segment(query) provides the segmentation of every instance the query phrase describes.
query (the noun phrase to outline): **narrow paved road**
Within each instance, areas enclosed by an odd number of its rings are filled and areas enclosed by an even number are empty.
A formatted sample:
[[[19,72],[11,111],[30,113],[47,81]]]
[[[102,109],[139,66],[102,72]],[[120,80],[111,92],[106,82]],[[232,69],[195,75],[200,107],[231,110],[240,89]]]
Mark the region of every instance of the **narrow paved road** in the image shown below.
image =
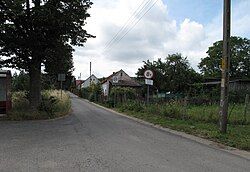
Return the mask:
[[[53,121],[28,122],[0,122],[0,172],[29,171],[33,172],[40,171],[59,171],[72,172],[76,171],[85,172],[110,172],[120,172],[124,171],[133,172],[195,172],[211,171],[218,172],[250,172],[250,161],[239,157],[195,142],[170,133],[159,130],[152,127],[141,124],[127,118],[115,115],[110,112],[96,107],[74,96],[72,98],[73,114],[66,118]]]

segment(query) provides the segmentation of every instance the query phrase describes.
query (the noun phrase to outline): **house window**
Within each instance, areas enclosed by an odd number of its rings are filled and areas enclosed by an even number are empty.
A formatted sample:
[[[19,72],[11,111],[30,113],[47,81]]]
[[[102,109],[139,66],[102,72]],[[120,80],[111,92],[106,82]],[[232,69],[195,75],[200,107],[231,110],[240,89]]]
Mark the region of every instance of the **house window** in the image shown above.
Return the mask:
[[[123,73],[121,73],[120,75],[122,78]]]

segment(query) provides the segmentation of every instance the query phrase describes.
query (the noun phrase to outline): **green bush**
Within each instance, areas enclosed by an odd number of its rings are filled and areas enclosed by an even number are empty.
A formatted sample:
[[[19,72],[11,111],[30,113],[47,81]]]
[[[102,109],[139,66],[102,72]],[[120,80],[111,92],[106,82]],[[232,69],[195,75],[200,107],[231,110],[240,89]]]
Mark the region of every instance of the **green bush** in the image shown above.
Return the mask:
[[[185,116],[183,111],[183,107],[179,104],[175,102],[171,102],[162,106],[162,113],[165,117],[179,119],[183,119]]]
[[[42,92],[42,100],[40,105],[38,109],[34,111],[29,109],[29,103],[26,92],[14,92],[12,95],[12,100],[13,108],[8,112],[7,117],[10,120],[28,120],[45,119],[49,119],[61,116],[68,114],[71,108],[71,104],[70,99],[68,94],[64,92],[62,92],[62,96],[61,97],[61,92],[56,90],[46,90]]]
[[[151,115],[153,116],[158,115],[169,118],[178,119],[190,120],[200,122],[217,124],[219,120],[219,105],[217,104],[205,105],[185,105],[185,103],[180,101],[173,101],[166,103],[157,103],[146,105],[137,101],[136,101],[131,100],[126,102],[117,104],[116,106],[119,110],[124,112],[128,111],[133,112],[138,112]],[[244,104],[230,104],[229,107],[229,111],[228,120],[229,124],[237,125],[248,124],[250,123],[250,103],[247,108],[246,119],[245,121],[244,118],[244,108],[245,110]],[[111,103],[108,107],[113,107]]]
[[[135,89],[131,88],[123,87],[113,87],[111,90],[110,95],[111,99],[112,99],[117,103],[125,103],[129,100],[131,100],[135,99],[136,95],[136,93]]]
[[[140,102],[134,101],[128,101],[128,102],[121,104],[118,106],[121,111],[129,111],[142,112],[144,109],[144,104],[143,106]]]
[[[82,88],[80,91],[80,92],[79,96],[85,99],[89,99],[88,100],[93,102],[97,102],[99,101],[99,97],[100,97],[102,93],[102,89],[100,84],[91,84],[91,86],[86,88]]]
[[[43,111],[47,113],[49,118],[54,118],[56,114],[56,105],[59,101],[56,97],[48,95],[49,94],[44,94],[43,96],[42,94],[42,99],[41,103],[39,107],[39,111]]]
[[[162,113],[161,107],[162,108],[160,104],[150,104],[145,106],[144,107],[143,112],[148,114],[157,115],[162,115],[163,111]]]
[[[244,103],[245,101],[246,94],[250,95],[250,90],[243,90],[239,91],[230,91],[229,96],[229,102],[232,103]]]
[[[27,109],[29,106],[29,102],[27,97],[27,93],[23,91],[18,91],[20,92],[16,92],[12,93],[12,103],[13,109],[19,110],[23,109]]]

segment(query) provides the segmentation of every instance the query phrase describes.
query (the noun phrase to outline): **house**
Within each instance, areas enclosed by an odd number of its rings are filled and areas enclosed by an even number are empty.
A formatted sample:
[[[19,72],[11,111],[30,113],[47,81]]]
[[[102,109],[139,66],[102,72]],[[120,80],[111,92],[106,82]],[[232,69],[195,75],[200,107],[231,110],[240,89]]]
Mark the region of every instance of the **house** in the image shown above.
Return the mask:
[[[120,71],[116,72],[115,72],[104,80],[102,83],[102,87],[104,96],[108,96],[112,87],[115,86],[123,87],[127,87],[138,88],[142,86],[139,83],[133,79],[121,69]]]
[[[82,87],[82,82],[83,84],[84,80],[75,80],[75,84],[77,89],[80,90]]]
[[[90,86],[92,84],[98,84],[100,82],[98,78],[94,75],[93,74],[85,80],[82,84],[81,86],[83,86],[80,88],[86,88]]]

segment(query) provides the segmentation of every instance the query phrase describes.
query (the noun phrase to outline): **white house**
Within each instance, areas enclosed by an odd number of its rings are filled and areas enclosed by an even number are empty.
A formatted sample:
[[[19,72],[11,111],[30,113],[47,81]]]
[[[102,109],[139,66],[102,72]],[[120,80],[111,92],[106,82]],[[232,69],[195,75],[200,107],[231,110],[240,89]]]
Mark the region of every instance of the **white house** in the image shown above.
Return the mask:
[[[92,74],[92,75],[85,80],[82,84],[81,86],[82,88],[86,88],[90,86],[90,84],[98,84],[100,82],[96,76]]]

